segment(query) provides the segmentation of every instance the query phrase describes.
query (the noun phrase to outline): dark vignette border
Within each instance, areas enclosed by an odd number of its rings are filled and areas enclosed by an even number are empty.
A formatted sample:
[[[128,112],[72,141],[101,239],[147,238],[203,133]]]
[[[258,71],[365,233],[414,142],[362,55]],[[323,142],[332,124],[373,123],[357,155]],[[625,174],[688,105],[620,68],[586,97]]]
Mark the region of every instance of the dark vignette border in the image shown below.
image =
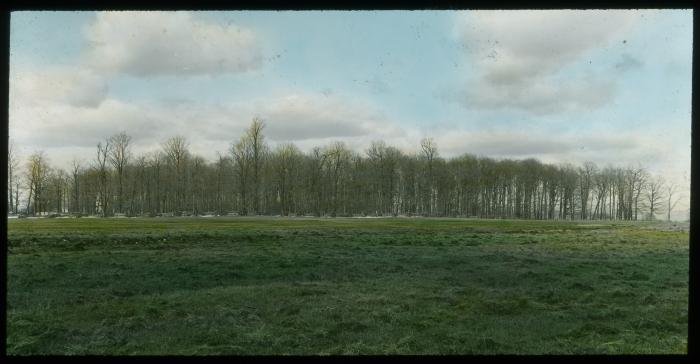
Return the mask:
[[[95,1],[79,0],[49,1],[45,0],[23,1],[10,0],[0,5],[0,23],[3,34],[0,45],[2,57],[6,61],[0,75],[2,82],[0,99],[2,151],[0,155],[0,176],[3,191],[7,191],[7,163],[9,140],[9,72],[10,20],[12,11],[33,11],[144,10],[353,10],[446,10],[469,9],[635,9],[639,8],[658,9],[693,9],[693,29],[694,39],[697,32],[698,13],[694,8],[693,1],[626,0],[608,1],[595,0],[586,2],[573,0],[545,1],[522,1],[510,0],[492,1],[480,0],[474,1],[440,0],[427,1],[413,0],[350,1],[346,0],[332,0],[328,1],[308,0],[294,2],[279,0],[242,0],[234,1],[212,0],[190,1],[171,1],[155,0],[145,1],[123,0]],[[697,310],[693,308],[697,303],[697,265],[700,260],[695,242],[699,239],[700,214],[696,213],[700,208],[700,199],[695,191],[700,190],[698,182],[700,167],[700,150],[698,146],[700,135],[700,126],[697,121],[697,106],[700,100],[696,91],[698,72],[692,72],[691,147],[691,178],[689,250],[689,295],[687,357],[698,356],[698,327]],[[572,356],[477,356],[470,359],[523,360],[541,361],[562,359],[575,362],[580,360],[603,361],[612,360],[657,361],[658,359],[687,360],[685,356]],[[7,305],[7,194],[0,208],[0,229],[4,259],[4,269],[0,270],[3,298],[3,324],[0,330],[6,339]],[[693,71],[697,63],[698,50],[693,46]],[[385,360],[387,357],[367,356],[362,358]],[[399,357],[404,360],[421,359],[415,356]],[[349,357],[333,357],[332,360],[358,359]],[[7,356],[6,341],[2,346],[3,356]],[[461,357],[445,356],[436,358],[454,359]],[[264,357],[268,359],[279,359],[274,357]],[[92,357],[101,360],[105,357]],[[314,357],[305,357],[306,361]],[[179,357],[168,357],[175,360]]]

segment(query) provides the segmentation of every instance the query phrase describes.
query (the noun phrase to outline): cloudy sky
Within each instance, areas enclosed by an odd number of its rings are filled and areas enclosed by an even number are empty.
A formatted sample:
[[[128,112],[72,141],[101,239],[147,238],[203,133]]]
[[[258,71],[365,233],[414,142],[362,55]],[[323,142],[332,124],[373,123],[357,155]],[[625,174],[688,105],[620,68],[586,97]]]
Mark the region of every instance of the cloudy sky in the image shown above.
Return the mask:
[[[692,37],[692,10],[608,11],[482,11],[144,12],[12,12],[11,18],[9,134],[23,155],[44,149],[54,165],[66,167],[73,158],[90,161],[98,141],[123,130],[132,136],[135,152],[155,150],[163,140],[178,133],[187,137],[192,151],[212,160],[218,152],[226,152],[255,115],[264,118],[269,143],[294,142],[303,150],[340,139],[356,150],[362,150],[373,140],[381,139],[409,153],[417,150],[420,138],[433,136],[443,157],[469,153],[500,158],[538,158],[547,163],[596,161],[599,165],[634,166],[640,164],[689,189]],[[678,208],[687,214],[687,202]]]

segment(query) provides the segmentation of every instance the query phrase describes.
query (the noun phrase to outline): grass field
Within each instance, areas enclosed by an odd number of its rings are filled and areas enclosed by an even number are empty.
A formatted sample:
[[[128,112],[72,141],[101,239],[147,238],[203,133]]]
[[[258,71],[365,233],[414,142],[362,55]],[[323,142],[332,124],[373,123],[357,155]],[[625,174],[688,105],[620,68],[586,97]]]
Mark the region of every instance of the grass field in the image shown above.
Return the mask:
[[[688,233],[651,224],[429,219],[158,218],[154,219],[27,219],[8,221],[7,354],[39,354],[494,354],[687,353]]]

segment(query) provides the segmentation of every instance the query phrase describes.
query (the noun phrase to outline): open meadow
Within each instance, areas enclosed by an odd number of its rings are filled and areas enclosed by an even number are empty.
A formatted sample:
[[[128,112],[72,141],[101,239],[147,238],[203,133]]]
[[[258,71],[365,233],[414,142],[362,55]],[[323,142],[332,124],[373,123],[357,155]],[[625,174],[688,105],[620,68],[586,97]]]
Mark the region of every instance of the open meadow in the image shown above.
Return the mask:
[[[179,355],[244,354],[579,354],[686,353],[688,313],[688,231],[663,223],[584,222],[407,218],[378,219],[224,218],[21,219],[8,221],[7,353],[11,355],[42,354],[175,354]]]

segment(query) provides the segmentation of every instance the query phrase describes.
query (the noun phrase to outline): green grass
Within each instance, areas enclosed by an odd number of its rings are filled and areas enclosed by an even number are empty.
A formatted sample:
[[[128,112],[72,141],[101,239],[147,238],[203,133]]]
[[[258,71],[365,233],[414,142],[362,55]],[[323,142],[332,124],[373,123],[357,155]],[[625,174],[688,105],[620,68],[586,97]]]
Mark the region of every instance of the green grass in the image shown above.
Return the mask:
[[[161,218],[155,219],[45,219],[9,220],[8,235],[7,351],[9,355],[46,354],[491,354],[687,353],[688,233],[654,228],[653,224],[431,219],[371,219]]]

